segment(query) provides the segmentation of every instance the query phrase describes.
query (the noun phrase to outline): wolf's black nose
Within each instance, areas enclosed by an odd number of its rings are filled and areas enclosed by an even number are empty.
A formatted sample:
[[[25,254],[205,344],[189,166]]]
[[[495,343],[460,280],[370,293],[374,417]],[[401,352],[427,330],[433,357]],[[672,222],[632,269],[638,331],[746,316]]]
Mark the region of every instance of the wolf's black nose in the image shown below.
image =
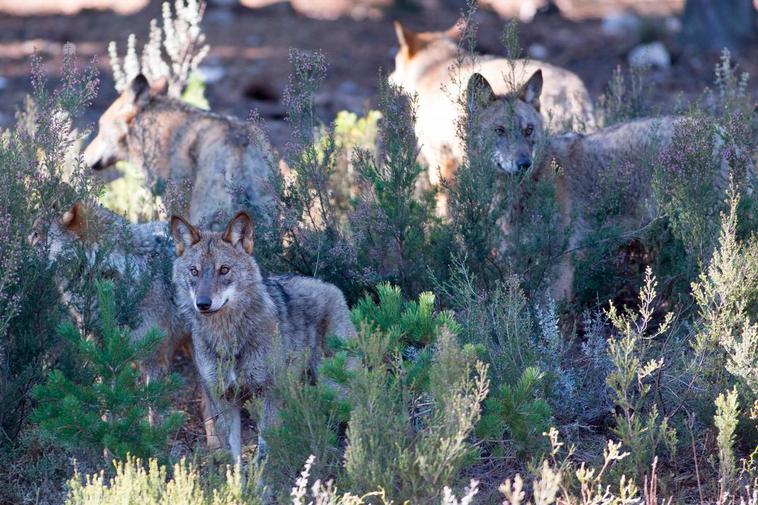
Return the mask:
[[[198,296],[196,300],[196,305],[198,309],[202,311],[206,311],[211,308],[212,302],[211,298],[206,296]]]
[[[526,170],[530,168],[532,164],[531,158],[523,157],[517,159],[516,162],[518,169],[522,170]]]

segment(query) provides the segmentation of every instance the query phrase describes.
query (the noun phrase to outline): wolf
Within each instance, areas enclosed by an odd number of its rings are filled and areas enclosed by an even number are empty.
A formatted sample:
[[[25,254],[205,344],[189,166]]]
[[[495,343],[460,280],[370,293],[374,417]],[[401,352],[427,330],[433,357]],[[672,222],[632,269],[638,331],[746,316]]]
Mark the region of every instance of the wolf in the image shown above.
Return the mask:
[[[192,221],[213,228],[220,228],[236,209],[243,206],[261,210],[263,216],[273,200],[273,189],[269,179],[275,166],[272,149],[263,132],[257,127],[232,117],[219,115],[193,107],[167,95],[167,82],[163,79],[151,85],[141,73],[136,76],[127,88],[100,117],[97,134],[84,150],[83,159],[86,165],[96,171],[111,167],[118,161],[127,161],[146,173],[148,180],[178,187],[189,186],[187,208],[179,208],[177,212],[187,212]]]
[[[537,107],[542,87],[542,75],[538,70],[518,93],[498,94],[485,77],[475,73],[469,78],[467,94],[474,99],[480,132],[474,140],[480,148],[489,149],[484,155],[491,160],[493,169],[509,177],[531,177],[538,180],[554,180],[556,197],[563,227],[571,226],[568,247],[573,252],[588,232],[583,215],[589,196],[586,189],[587,183],[602,177],[612,177],[619,168],[626,167],[637,172],[635,182],[648,192],[638,197],[642,199],[650,196],[652,166],[661,155],[669,151],[676,133],[687,127],[688,118],[684,116],[665,116],[653,118],[642,118],[600,129],[588,134],[572,133],[543,136],[543,119]],[[557,279],[550,289],[552,296],[560,300],[571,298],[574,270],[568,254],[563,254]],[[617,219],[617,224],[624,230],[631,232],[640,228],[653,219],[656,211],[655,202],[649,201],[629,214]],[[716,168],[715,183],[723,187],[728,177],[729,165],[721,156],[724,140],[716,129],[711,155]],[[508,223],[503,223],[503,230],[508,237]],[[537,152],[537,146],[543,146],[541,154]]]
[[[152,329],[157,329],[163,336],[152,355],[138,363],[143,379],[148,383],[165,373],[176,355],[183,349],[189,349],[191,343],[190,324],[174,303],[175,297],[170,269],[174,255],[174,248],[167,222],[130,223],[124,218],[98,205],[77,201],[65,212],[52,219],[37,218],[27,241],[47,256],[47,262],[59,264],[59,272],[63,267],[60,262],[75,262],[76,249],[82,250],[89,267],[97,267],[101,276],[121,283],[130,282],[127,288],[130,296],[141,298],[137,310],[138,318],[129,335],[135,341],[142,341]],[[74,320],[81,323],[84,310],[96,312],[97,307],[84,307],[75,287],[61,274],[56,274],[56,281],[63,300],[71,310]],[[207,399],[203,394],[201,399],[208,446],[215,447],[219,446]]]
[[[343,294],[337,287],[314,278],[292,275],[269,276],[260,269],[253,256],[253,222],[245,212],[239,212],[228,224],[223,232],[200,231],[181,216],[173,216],[170,221],[177,257],[174,263],[173,280],[177,295],[177,302],[191,322],[193,347],[196,366],[211,402],[212,413],[216,416],[219,434],[237,462],[241,455],[241,406],[248,397],[257,396],[263,400],[263,411],[258,428],[259,454],[265,454],[264,430],[274,422],[276,409],[272,389],[276,368],[294,356],[306,354],[308,359],[303,368],[314,377],[328,334],[344,340],[352,338],[355,332]]]
[[[464,147],[458,127],[462,111],[459,101],[472,74],[479,73],[489,81],[500,96],[517,91],[526,77],[541,69],[546,84],[534,106],[551,132],[559,132],[571,130],[590,131],[595,129],[594,109],[591,98],[582,80],[575,74],[565,69],[536,60],[511,60],[486,56],[461,56],[456,41],[462,29],[459,24],[446,31],[416,33],[395,22],[395,28],[400,47],[395,57],[395,68],[389,77],[389,81],[417,99],[415,129],[421,152],[429,167],[429,178],[432,185],[438,186],[441,181],[451,179],[464,157]],[[442,203],[438,202],[438,214],[448,215]]]

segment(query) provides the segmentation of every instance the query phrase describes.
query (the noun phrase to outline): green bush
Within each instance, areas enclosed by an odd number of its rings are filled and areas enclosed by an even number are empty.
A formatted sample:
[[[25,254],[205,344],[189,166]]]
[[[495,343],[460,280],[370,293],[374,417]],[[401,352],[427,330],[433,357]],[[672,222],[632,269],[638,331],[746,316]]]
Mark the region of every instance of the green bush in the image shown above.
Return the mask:
[[[636,475],[643,475],[661,450],[667,449],[671,458],[675,455],[677,439],[676,431],[666,416],[661,417],[652,386],[653,378],[662,373],[665,358],[655,355],[662,351],[654,340],[669,330],[673,317],[673,313],[668,313],[663,321],[656,324],[653,319],[657,283],[649,267],[639,294],[639,302],[636,312],[627,308],[621,313],[612,303],[606,313],[617,335],[608,341],[608,353],[613,367],[606,380],[613,393],[613,398],[616,408],[614,432],[631,454],[630,464]]]
[[[504,427],[510,437],[510,443],[521,457],[528,456],[539,459],[541,449],[545,449],[543,433],[548,429],[552,420],[552,408],[542,396],[544,373],[534,367],[528,367],[523,371],[521,376],[516,383],[512,385],[507,383],[501,384],[487,400],[485,406],[486,413],[477,431],[480,436],[496,440],[502,440]]]
[[[33,418],[43,432],[69,447],[86,447],[105,450],[105,454],[123,458],[130,453],[144,457],[163,454],[169,439],[183,423],[184,416],[175,411],[153,425],[148,423],[149,412],[161,413],[168,409],[170,393],[177,388],[178,377],[174,376],[167,380],[154,380],[149,383],[141,383],[135,364],[151,355],[162,336],[155,331],[150,333],[141,341],[132,341],[128,330],[116,324],[114,290],[112,282],[105,281],[98,283],[98,300],[101,334],[94,339],[86,337],[71,324],[63,324],[59,330],[75,349],[78,373],[72,378],[60,370],[51,370],[46,384],[36,386],[32,395],[39,403],[34,412]]]
[[[44,379],[50,367],[70,367],[68,348],[55,330],[60,320],[67,317],[56,287],[56,270],[47,261],[45,254],[27,241],[35,222],[47,222],[78,199],[87,199],[97,193],[97,186],[85,171],[76,155],[83,133],[73,131],[72,120],[80,116],[96,94],[98,84],[95,67],[77,68],[73,46],[65,45],[63,55],[62,79],[54,89],[48,85],[41,58],[36,56],[31,59],[32,91],[23,109],[19,111],[15,127],[0,132],[0,258],[0,451],[9,450],[20,436],[33,405],[30,395],[32,387]]]
[[[354,340],[337,347],[335,356],[323,360],[317,385],[305,386],[294,377],[286,378],[279,426],[267,432],[271,481],[278,490],[293,480],[300,468],[297,456],[310,452],[317,458],[309,467],[322,478],[335,478],[344,489],[360,494],[383,489],[386,497],[396,502],[407,499],[424,501],[439,496],[443,486],[454,482],[464,464],[473,454],[468,438],[478,421],[481,403],[487,392],[486,368],[475,360],[471,349],[464,350],[456,343],[454,333],[459,329],[449,313],[434,313],[434,296],[426,292],[416,301],[406,301],[398,288],[383,283],[376,288],[378,303],[367,296],[353,308],[352,317],[359,331]],[[346,423],[347,431],[344,437],[339,426]]]

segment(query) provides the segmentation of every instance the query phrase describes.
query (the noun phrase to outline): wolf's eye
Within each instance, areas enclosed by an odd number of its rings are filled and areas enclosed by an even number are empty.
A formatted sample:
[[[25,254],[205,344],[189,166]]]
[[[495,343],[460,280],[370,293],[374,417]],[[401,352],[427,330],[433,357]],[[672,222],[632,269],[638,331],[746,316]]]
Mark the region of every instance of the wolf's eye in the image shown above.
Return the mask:
[[[225,275],[229,273],[230,269],[226,266],[222,266],[219,270],[219,272],[221,275]]]
[[[189,270],[191,275],[197,277],[199,273],[197,268],[193,266],[192,268],[191,266]]]
[[[529,124],[524,130],[524,135],[527,137],[531,136],[533,133],[534,128],[533,125]]]
[[[495,130],[496,134],[501,137],[505,136],[506,132],[505,128],[503,126],[499,126],[495,128]]]

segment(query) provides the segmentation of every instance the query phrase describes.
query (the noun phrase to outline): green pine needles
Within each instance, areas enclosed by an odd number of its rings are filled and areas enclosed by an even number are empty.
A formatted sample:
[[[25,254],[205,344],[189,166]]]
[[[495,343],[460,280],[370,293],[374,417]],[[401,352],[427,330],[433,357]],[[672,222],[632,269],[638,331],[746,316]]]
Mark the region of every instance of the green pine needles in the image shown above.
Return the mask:
[[[115,318],[114,284],[109,281],[98,281],[97,288],[100,317],[100,334],[91,337],[83,334],[71,323],[63,323],[60,328],[61,335],[74,347],[77,375],[72,377],[59,370],[52,370],[46,383],[35,388],[32,396],[40,403],[32,415],[42,431],[68,447],[102,449],[107,457],[113,456],[123,458],[130,454],[141,457],[160,455],[170,438],[184,422],[184,415],[174,410],[164,417],[150,414],[165,412],[169,407],[170,394],[180,385],[178,375],[147,382],[142,381],[136,364],[153,352],[162,337],[157,331],[151,331],[140,341],[133,340],[128,329],[117,325]],[[148,417],[159,418],[150,423]]]

